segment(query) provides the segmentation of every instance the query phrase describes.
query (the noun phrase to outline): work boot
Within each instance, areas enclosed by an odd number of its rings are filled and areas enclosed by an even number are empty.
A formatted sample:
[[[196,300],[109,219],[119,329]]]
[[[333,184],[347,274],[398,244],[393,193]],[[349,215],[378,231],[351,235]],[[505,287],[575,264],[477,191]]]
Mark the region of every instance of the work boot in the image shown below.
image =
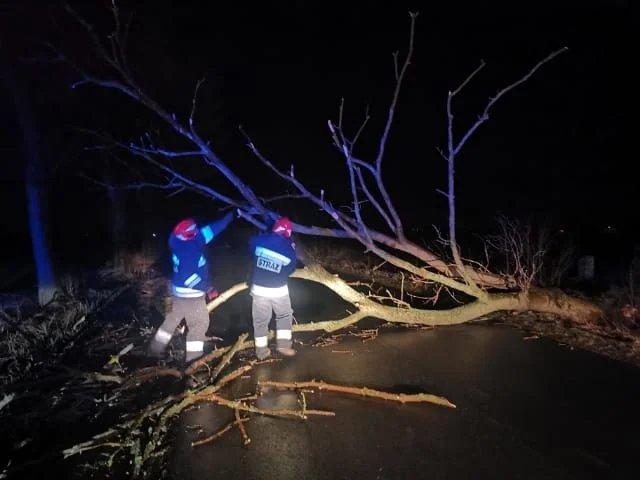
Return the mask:
[[[155,339],[152,339],[148,347],[147,355],[152,358],[161,359],[165,357],[166,353],[166,347],[167,345]]]
[[[257,357],[259,361],[263,361],[271,356],[271,352],[269,348],[267,347],[258,347],[255,349],[256,357]]]
[[[203,356],[203,352],[186,352],[185,354],[185,358],[184,362],[187,366],[199,360]]]
[[[296,350],[292,348],[292,341],[288,339],[278,339],[276,342],[276,348],[277,352],[286,357],[291,357],[296,355]]]
[[[296,351],[295,349],[286,347],[277,347],[277,352],[284,356],[289,357],[295,356],[297,352]]]

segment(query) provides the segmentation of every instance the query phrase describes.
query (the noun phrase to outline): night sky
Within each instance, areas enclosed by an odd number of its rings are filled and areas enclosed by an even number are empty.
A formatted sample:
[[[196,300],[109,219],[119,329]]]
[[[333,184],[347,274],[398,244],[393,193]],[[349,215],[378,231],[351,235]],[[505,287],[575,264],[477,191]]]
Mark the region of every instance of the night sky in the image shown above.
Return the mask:
[[[454,88],[484,59],[488,66],[457,98],[454,105],[456,134],[462,135],[494,92],[517,78],[553,50],[566,46],[570,48],[497,105],[493,114],[459,156],[457,167],[459,227],[470,231],[489,222],[500,212],[515,216],[536,215],[568,228],[581,227],[634,229],[638,222],[635,205],[637,155],[631,147],[631,114],[638,82],[634,64],[639,10],[628,1],[468,2],[355,1],[339,3],[284,0],[274,2],[141,1],[119,2],[124,13],[135,7],[129,43],[131,65],[138,79],[158,101],[183,118],[187,115],[195,82],[205,76],[197,118],[202,133],[231,167],[243,172],[243,178],[264,193],[283,191],[246,149],[237,127],[241,123],[265,154],[279,166],[295,165],[297,176],[311,187],[344,196],[346,168],[331,143],[326,120],[336,118],[341,97],[345,97],[347,123],[354,132],[368,104],[372,118],[355,154],[368,159],[374,154],[393,89],[392,51],[407,52],[410,9],[419,11],[414,58],[400,101],[387,152],[385,181],[409,225],[442,224],[446,217],[445,199],[434,191],[446,187],[446,165],[435,149],[445,146],[447,90]],[[17,64],[16,68],[34,105],[48,161],[56,165],[53,192],[65,191],[63,198],[52,194],[49,207],[84,220],[100,211],[85,194],[87,186],[77,175],[101,162],[79,148],[92,140],[72,132],[69,127],[103,128],[134,139],[150,124],[143,113],[132,115],[130,102],[121,95],[91,87],[70,91],[71,75],[60,66]],[[3,59],[43,52],[38,43],[49,38],[85,56],[86,37],[59,10],[35,2],[0,7]],[[20,217],[22,136],[16,125],[9,93],[0,96],[5,111],[0,126],[3,137],[3,204],[12,201],[13,225],[27,225]],[[109,27],[108,2],[70,2],[99,28]],[[155,210],[171,207],[178,217],[188,213],[182,196],[156,204]],[[194,166],[199,178],[219,181],[215,175]]]

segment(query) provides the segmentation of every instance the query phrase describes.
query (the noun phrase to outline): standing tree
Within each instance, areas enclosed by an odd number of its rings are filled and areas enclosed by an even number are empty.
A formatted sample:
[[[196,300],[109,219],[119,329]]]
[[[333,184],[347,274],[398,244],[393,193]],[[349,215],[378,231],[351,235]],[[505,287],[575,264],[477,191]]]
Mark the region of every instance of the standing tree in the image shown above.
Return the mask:
[[[45,197],[46,193],[46,167],[42,158],[42,141],[38,132],[37,123],[23,87],[17,79],[9,60],[5,60],[1,68],[6,86],[14,100],[17,121],[22,131],[25,165],[25,187],[28,209],[28,218],[32,243],[32,248],[37,277],[38,301],[40,305],[45,305],[52,300],[57,288],[55,275],[49,247]]]
[[[299,278],[320,282],[357,308],[345,319],[297,326],[298,330],[336,330],[370,316],[393,322],[433,325],[457,324],[477,319],[489,313],[502,310],[530,310],[556,314],[579,323],[597,319],[602,313],[598,307],[581,299],[573,298],[557,290],[525,288],[510,275],[497,273],[463,259],[456,235],[455,161],[465,144],[487,120],[494,105],[514,89],[522,85],[543,66],[566,50],[562,48],[543,59],[518,80],[500,90],[488,102],[476,121],[463,135],[455,136],[453,101],[484,67],[484,62],[455,89],[449,92],[447,100],[447,147],[441,153],[448,165],[448,189],[441,193],[447,198],[449,211],[447,243],[450,258],[442,257],[407,239],[399,214],[385,186],[382,169],[386,145],[394,119],[403,80],[412,60],[416,14],[411,14],[408,54],[402,63],[395,54],[396,84],[376,157],[370,161],[355,157],[352,150],[367,121],[351,139],[343,130],[343,109],[341,105],[338,122],[328,121],[328,127],[335,146],[344,158],[347,169],[352,202],[348,208],[336,208],[324,190],[314,194],[295,174],[293,165],[288,171],[279,170],[260,150],[245,132],[248,148],[262,164],[286,185],[297,190],[296,197],[310,202],[322,210],[332,224],[331,228],[295,224],[294,229],[298,234],[355,239],[371,252],[398,269],[439,289],[463,295],[468,299],[464,304],[448,310],[420,309],[396,302],[392,305],[381,303],[356,290],[312,260],[307,261],[307,266],[294,274]],[[167,127],[190,145],[188,149],[168,149],[156,134],[144,133],[138,142],[124,141],[105,136],[108,147],[124,150],[155,168],[165,179],[152,185],[165,189],[189,189],[218,202],[240,209],[246,219],[257,225],[276,215],[262,198],[232,169],[222,160],[196,128],[195,115],[202,80],[197,82],[188,119],[182,121],[144,91],[128,67],[124,49],[126,33],[119,19],[118,9],[113,1],[114,30],[104,39],[93,26],[67,5],[66,10],[87,33],[101,63],[110,69],[108,77],[93,73],[56,50],[58,56],[70,64],[80,77],[73,87],[94,86],[115,91],[149,110]],[[180,160],[186,157],[200,157],[207,166],[218,171],[235,188],[236,197],[225,195],[219,189],[196,181],[181,169]],[[366,199],[387,226],[387,234],[368,227],[361,204]],[[212,310],[246,285],[236,285],[209,305]],[[125,185],[129,188],[140,185]]]
[[[111,232],[112,248],[113,252],[117,252],[121,251],[124,245],[124,238],[126,218],[124,203],[123,192],[111,186],[113,184],[111,168],[111,164],[112,160],[105,152],[101,152],[104,168],[104,172],[103,176],[107,187],[107,193],[109,200],[111,211]]]

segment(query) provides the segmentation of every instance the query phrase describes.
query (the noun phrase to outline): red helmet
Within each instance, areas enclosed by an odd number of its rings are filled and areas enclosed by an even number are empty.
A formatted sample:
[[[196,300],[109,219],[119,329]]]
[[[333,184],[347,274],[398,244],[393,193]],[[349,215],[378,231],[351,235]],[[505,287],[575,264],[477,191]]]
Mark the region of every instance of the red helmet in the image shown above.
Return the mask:
[[[192,218],[188,218],[179,222],[174,228],[173,233],[181,240],[185,241],[192,240],[195,238],[199,231],[196,222]]]
[[[280,217],[274,224],[272,228],[272,232],[286,237],[287,238],[291,238],[293,226],[292,223],[288,218],[284,217]]]

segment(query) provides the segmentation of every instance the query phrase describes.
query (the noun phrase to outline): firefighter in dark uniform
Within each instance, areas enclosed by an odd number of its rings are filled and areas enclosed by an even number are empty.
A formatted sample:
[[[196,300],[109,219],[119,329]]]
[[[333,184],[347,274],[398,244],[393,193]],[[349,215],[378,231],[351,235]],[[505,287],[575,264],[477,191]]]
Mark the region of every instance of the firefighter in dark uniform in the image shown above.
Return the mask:
[[[150,346],[150,354],[157,356],[163,355],[173,335],[174,331],[181,321],[185,319],[188,330],[186,346],[186,361],[190,362],[202,356],[209,323],[209,314],[206,303],[217,297],[217,291],[210,282],[209,267],[206,257],[205,247],[223,231],[227,228],[234,218],[234,214],[230,213],[215,222],[200,228],[192,218],[183,220],[174,227],[169,239],[169,244],[172,256],[173,270],[171,285],[172,304],[165,316],[165,320],[155,333]]]
[[[251,238],[250,247],[253,258],[251,277],[249,284],[252,301],[252,317],[254,333],[255,352],[260,361],[270,356],[271,352],[268,347],[268,326],[273,313],[275,313],[276,327],[276,349],[281,355],[292,356],[296,353],[292,346],[292,324],[293,314],[288,287],[288,277],[296,270],[296,259],[295,244],[291,241],[292,229],[292,222],[285,217],[281,217],[274,223],[271,232],[262,233]]]

